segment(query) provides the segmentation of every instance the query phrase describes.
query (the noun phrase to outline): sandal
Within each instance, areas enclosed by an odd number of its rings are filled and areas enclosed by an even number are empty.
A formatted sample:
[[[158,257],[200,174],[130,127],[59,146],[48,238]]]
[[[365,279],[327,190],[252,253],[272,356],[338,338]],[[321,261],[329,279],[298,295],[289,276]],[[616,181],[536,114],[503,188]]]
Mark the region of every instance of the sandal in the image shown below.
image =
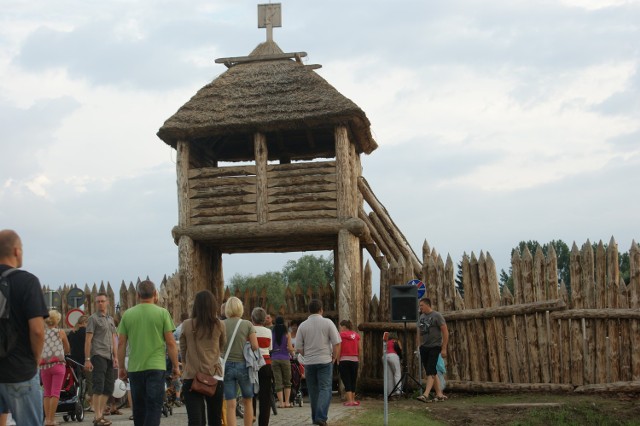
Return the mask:
[[[444,395],[440,396],[436,396],[434,399],[440,402],[445,401],[449,398],[448,397]]]
[[[416,398],[417,400],[425,403],[430,402],[429,398],[423,394],[424,395],[421,395]]]

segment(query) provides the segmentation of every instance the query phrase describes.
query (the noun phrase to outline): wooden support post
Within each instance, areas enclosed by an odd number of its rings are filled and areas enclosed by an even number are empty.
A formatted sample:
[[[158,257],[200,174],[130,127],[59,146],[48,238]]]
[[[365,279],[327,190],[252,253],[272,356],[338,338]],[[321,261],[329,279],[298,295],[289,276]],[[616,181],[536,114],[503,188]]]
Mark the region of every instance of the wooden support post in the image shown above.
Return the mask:
[[[355,204],[355,199],[356,195],[352,192],[351,173],[352,169],[350,163],[350,146],[347,129],[343,126],[336,126],[335,131],[336,171],[337,182],[336,180],[337,198],[337,211],[338,219],[346,219],[350,217],[356,217],[358,213],[352,214],[352,208]]]
[[[263,224],[268,221],[268,204],[267,169],[268,153],[266,140],[266,136],[262,133],[255,133],[254,138],[254,152],[256,164],[256,192],[257,202],[256,206],[258,223]]]
[[[358,304],[354,297],[358,296],[354,291],[354,287],[362,286],[361,282],[359,238],[345,230],[341,230],[338,235],[338,268],[336,275],[336,287],[338,291],[338,312],[339,320],[349,319],[354,324],[358,324],[364,320],[362,303]]]

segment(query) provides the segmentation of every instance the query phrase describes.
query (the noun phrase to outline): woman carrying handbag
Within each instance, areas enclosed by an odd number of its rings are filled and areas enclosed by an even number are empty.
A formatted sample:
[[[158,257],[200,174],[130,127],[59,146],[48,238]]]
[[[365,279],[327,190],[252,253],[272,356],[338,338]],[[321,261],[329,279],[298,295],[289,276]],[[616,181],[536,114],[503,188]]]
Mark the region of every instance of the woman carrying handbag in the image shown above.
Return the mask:
[[[202,290],[195,295],[191,318],[184,321],[182,331],[179,342],[182,359],[184,363],[183,382],[183,391],[189,426],[221,425],[223,393],[223,363],[219,355],[226,342],[225,327],[216,316],[217,309],[215,297],[210,290]],[[212,389],[206,389],[207,386],[202,386],[202,390],[196,393],[194,381],[207,381],[210,385],[212,379],[214,384]],[[212,392],[216,392],[212,396],[204,395]]]

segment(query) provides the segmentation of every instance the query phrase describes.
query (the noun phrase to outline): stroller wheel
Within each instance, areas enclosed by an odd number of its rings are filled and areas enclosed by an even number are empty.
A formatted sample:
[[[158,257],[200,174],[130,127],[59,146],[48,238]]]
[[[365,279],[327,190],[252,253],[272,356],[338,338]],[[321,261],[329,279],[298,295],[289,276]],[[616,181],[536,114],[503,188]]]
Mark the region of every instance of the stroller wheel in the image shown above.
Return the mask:
[[[165,416],[163,417],[168,417],[168,410],[166,405],[163,405],[162,410],[162,414]]]
[[[69,415],[63,415],[63,420],[66,422],[68,422],[70,417]]]
[[[72,418],[75,417],[75,421],[82,422],[84,418],[84,409],[82,404],[79,400],[75,405],[75,412],[76,413],[72,414]]]
[[[168,410],[170,415],[173,415],[173,407],[169,406]]]

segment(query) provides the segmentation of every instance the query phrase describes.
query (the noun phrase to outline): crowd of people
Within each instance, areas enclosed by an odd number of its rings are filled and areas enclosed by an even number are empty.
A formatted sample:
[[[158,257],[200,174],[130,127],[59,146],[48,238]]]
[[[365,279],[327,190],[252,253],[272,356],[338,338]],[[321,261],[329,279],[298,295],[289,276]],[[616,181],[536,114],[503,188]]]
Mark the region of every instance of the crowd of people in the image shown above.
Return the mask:
[[[322,302],[314,298],[308,305],[309,317],[301,322],[291,321],[288,328],[283,317],[272,318],[262,307],[256,307],[250,314],[251,321],[243,320],[244,308],[241,299],[232,296],[218,308],[219,302],[209,290],[200,291],[194,296],[191,313],[184,314],[177,328],[167,310],[157,305],[158,293],[153,281],[141,281],[136,288],[138,304],[124,312],[118,325],[109,313],[109,299],[104,292],[95,297],[95,312],[90,316],[81,316],[68,336],[60,327],[60,312],[47,309],[38,278],[22,269],[22,243],[15,231],[3,230],[0,234],[0,273],[10,292],[10,312],[18,337],[10,354],[0,357],[0,426],[5,426],[9,411],[19,424],[56,426],[55,415],[65,370],[65,354],[76,364],[76,375],[85,377],[94,415],[93,426],[111,426],[106,415],[114,410],[108,406],[116,379],[127,382],[133,414],[131,418],[136,426],[159,425],[165,394],[165,384],[168,380],[175,390],[177,405],[184,399],[189,425],[236,425],[236,405],[239,398],[244,409],[243,424],[249,426],[257,419],[259,426],[269,425],[272,399],[275,391],[279,408],[291,408],[291,362],[303,363],[313,425],[326,425],[332,396],[334,368],[337,364],[344,387],[345,406],[358,406],[356,388],[361,346],[360,335],[349,320],[340,321],[339,331],[333,321],[325,317]],[[446,357],[448,333],[443,316],[432,309],[428,297],[420,300],[419,332],[421,340],[420,353],[427,376],[425,392],[417,398],[425,402],[445,400],[436,370],[439,357]],[[390,379],[398,393],[402,392],[400,380],[400,360],[402,353],[396,335],[385,342]],[[213,393],[204,391],[193,381],[200,381],[202,375],[212,378]],[[429,400],[432,388],[436,396]]]

